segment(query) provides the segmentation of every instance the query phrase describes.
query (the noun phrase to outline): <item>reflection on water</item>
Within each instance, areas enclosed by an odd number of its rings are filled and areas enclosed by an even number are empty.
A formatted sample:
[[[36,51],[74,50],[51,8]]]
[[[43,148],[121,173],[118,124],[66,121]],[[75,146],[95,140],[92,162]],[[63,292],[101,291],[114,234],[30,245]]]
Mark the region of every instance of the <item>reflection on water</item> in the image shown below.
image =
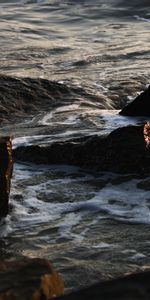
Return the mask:
[[[147,83],[149,74],[149,60],[150,56],[149,33],[150,25],[147,21],[149,17],[147,2],[141,5],[137,0],[131,3],[123,1],[108,1],[107,4],[103,1],[18,1],[5,3],[1,3],[1,14],[0,18],[1,34],[0,38],[1,44],[1,52],[0,56],[1,70],[4,73],[14,75],[44,77],[49,79],[64,80],[68,80],[74,84],[87,86],[97,90],[95,83],[111,90],[112,86],[112,73],[117,86],[124,83],[130,79],[145,83]],[[129,94],[133,93],[131,88]]]

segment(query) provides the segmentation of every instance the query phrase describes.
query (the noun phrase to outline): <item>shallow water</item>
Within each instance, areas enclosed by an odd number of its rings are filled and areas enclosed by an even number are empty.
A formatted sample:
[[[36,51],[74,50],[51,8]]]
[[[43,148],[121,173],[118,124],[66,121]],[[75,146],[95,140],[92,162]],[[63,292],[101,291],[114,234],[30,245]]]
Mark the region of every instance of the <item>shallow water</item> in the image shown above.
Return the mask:
[[[101,135],[106,134],[119,127],[131,124],[139,124],[147,120],[143,118],[126,118],[118,115],[119,109],[134,97],[149,84],[149,78],[150,40],[149,36],[150,26],[150,8],[149,1],[142,2],[137,0],[132,1],[85,1],[13,1],[0,1],[0,37],[1,47],[0,60],[1,72],[8,75],[26,77],[39,77],[62,82],[70,86],[81,87],[94,95],[98,95],[97,101],[90,101],[82,94],[77,97],[76,101],[55,108],[47,107],[47,111],[16,124],[1,126],[1,133],[13,135],[13,147],[31,144],[46,144],[81,136],[97,134]],[[123,274],[145,269],[150,267],[149,252],[149,240],[150,210],[149,184],[150,178],[140,178],[137,174],[119,175],[110,173],[90,174],[81,169],[74,166],[40,166],[15,162],[10,196],[11,210],[6,219],[1,221],[0,240],[1,247],[0,252],[2,258],[8,258],[25,256],[32,257],[44,257],[50,259],[64,278],[66,291],[86,285],[99,280],[115,277]]]

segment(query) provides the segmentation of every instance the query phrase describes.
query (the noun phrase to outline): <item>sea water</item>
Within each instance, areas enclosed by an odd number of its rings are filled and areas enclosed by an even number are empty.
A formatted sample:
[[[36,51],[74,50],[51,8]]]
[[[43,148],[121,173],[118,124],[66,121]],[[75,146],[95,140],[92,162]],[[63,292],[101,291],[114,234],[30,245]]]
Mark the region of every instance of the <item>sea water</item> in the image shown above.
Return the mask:
[[[0,41],[1,45],[0,60],[1,73],[16,77],[40,77],[83,89],[97,96],[97,101],[90,101],[81,94],[74,103],[68,101],[68,106],[63,104],[56,108],[48,107],[46,112],[40,113],[27,120],[21,120],[19,124],[1,125],[1,132],[13,135],[13,148],[23,145],[45,145],[87,135],[101,135],[110,133],[114,129],[131,124],[139,124],[147,120],[143,118],[130,118],[119,116],[118,113],[125,103],[129,102],[149,84],[150,36],[150,6],[149,1],[93,0],[44,0],[30,1],[26,0],[14,1],[0,1]],[[0,254],[2,259],[20,258],[21,256],[48,258],[64,278],[66,292],[104,279],[116,277],[120,275],[150,268],[149,248],[150,244],[150,198],[149,194],[150,186],[150,177],[142,178],[136,174],[121,175],[105,172],[97,174],[93,174],[75,166],[61,165],[53,165],[49,166],[15,162],[12,181],[10,199],[11,209],[7,217],[1,221],[0,234]]]

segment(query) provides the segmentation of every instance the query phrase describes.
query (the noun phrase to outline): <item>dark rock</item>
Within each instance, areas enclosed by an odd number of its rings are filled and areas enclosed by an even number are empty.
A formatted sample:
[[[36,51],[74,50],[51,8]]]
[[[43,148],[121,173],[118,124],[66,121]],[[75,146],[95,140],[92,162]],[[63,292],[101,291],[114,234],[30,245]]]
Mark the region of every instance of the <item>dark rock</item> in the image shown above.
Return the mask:
[[[121,115],[130,116],[150,116],[150,85],[147,89],[138,96],[137,95],[136,99],[123,108],[120,112]]]
[[[58,273],[56,272],[48,261],[44,259],[25,259],[21,261],[0,262],[0,300],[49,300],[59,296],[63,295],[64,287],[63,282]]]
[[[105,96],[101,97],[96,95],[93,95],[81,88],[70,86],[53,81],[37,78],[13,78],[9,76],[0,75],[0,121],[5,122],[5,121],[10,122],[20,120],[23,116],[23,118],[31,116],[36,113],[40,113],[44,111],[49,111],[53,108],[59,106],[74,103],[78,99],[82,98],[87,100],[93,101],[93,106],[95,100],[99,101],[101,109],[106,106]]]
[[[1,137],[0,140],[0,218],[6,216],[8,212],[8,205],[10,189],[10,186],[12,174],[13,165],[12,154],[12,146],[10,137]]]
[[[75,291],[71,293],[58,298],[58,300],[113,300],[128,300],[130,299],[135,300],[139,299],[142,300],[146,300],[150,299],[150,290],[149,286],[150,278],[150,271],[149,271],[141,273],[129,275],[125,277],[121,278],[119,278],[108,281],[98,283],[90,287],[88,287],[78,291]]]
[[[71,141],[61,142],[57,142],[51,145],[47,146],[34,146],[20,147],[14,150],[14,157],[20,160],[27,161],[35,163],[58,164],[71,164],[80,166],[88,169],[100,171],[109,171],[123,173],[145,173],[150,172],[150,158],[149,151],[146,147],[143,132],[143,126],[129,126],[121,128],[114,131],[107,136],[103,137],[95,136],[91,137],[87,137],[79,139],[75,139]]]

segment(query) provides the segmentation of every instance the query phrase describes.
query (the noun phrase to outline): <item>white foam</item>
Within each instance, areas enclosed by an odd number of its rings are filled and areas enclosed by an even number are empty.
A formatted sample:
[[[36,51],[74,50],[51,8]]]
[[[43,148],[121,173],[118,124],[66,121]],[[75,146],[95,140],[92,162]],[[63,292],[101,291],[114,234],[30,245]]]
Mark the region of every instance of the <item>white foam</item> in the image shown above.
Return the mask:
[[[43,126],[50,125],[51,125],[52,119],[55,119],[55,123],[58,124],[62,124],[60,123],[66,124],[63,122],[67,122],[68,125],[68,122],[67,121],[61,122],[58,120],[58,116],[57,115],[61,113],[67,113],[66,115],[66,119],[70,119],[69,125],[70,123],[71,125],[71,118],[73,122],[74,125],[74,122],[77,118],[78,117],[74,115],[72,116],[67,117],[68,113],[74,112],[75,111],[79,109],[79,104],[71,104],[73,105],[68,105],[62,106],[53,110],[52,112],[48,113],[42,117],[42,119],[38,121],[39,126],[40,125],[45,125]]]
[[[118,247],[116,245],[110,244],[103,242],[99,242],[101,243],[92,246],[92,248],[100,249],[111,248]]]
[[[36,144],[49,144],[58,141],[65,138],[67,139],[79,137],[87,135],[98,135],[107,134],[119,127],[123,127],[129,125],[133,125],[142,123],[147,121],[147,118],[143,117],[127,117],[119,115],[119,110],[108,110],[104,109],[88,108],[80,109],[79,105],[74,104],[74,105],[65,106],[57,109],[52,112],[47,114],[43,117],[39,117],[37,123],[43,126],[49,126],[49,134],[29,135],[13,138],[13,149],[19,146],[24,146]],[[65,113],[64,114],[62,119],[61,112]]]
[[[130,125],[135,125],[139,123],[142,123],[148,120],[147,119],[146,117],[131,117],[119,115],[119,111],[121,110],[101,110],[100,115],[99,117],[103,119],[105,122],[103,130],[103,132],[108,133],[109,133],[114,130],[118,128],[123,127]]]
[[[14,206],[13,212],[10,214],[13,221],[13,229],[30,227],[34,225],[57,221],[57,225],[59,230],[59,234],[63,237],[69,236],[79,241],[83,240],[86,231],[78,235],[72,232],[73,227],[80,223],[88,215],[92,216],[94,213],[94,222],[96,223],[105,218],[111,218],[116,220],[120,220],[128,222],[137,222],[150,224],[150,211],[147,205],[147,199],[149,199],[149,191],[144,191],[136,188],[137,180],[133,180],[127,183],[115,186],[109,184],[98,192],[91,193],[91,198],[88,200],[82,200],[84,191],[83,188],[85,178],[63,178],[54,180],[49,180],[43,183],[26,187],[23,193],[23,201],[19,205],[14,198],[11,202]],[[81,201],[74,199],[74,202],[55,202],[40,200],[37,197],[38,193],[46,190],[50,193],[54,194],[54,186],[57,190],[58,185],[63,187],[60,193],[68,193],[69,183],[71,187],[74,182],[78,183],[78,181],[81,181]],[[100,244],[93,247],[100,247],[104,245]],[[72,189],[70,193],[74,193]],[[98,214],[96,217],[95,213]],[[86,193],[86,186],[85,191]]]
[[[145,254],[137,252],[135,249],[123,249],[125,250],[121,251],[121,253],[126,254],[127,254],[130,259],[136,261],[144,258],[147,256]]]
[[[68,214],[67,214],[62,221],[61,220],[58,224],[59,229],[59,233],[62,238],[66,238],[68,239],[73,238],[81,242],[83,240],[83,236],[81,235],[74,234],[72,231],[73,226],[77,225],[82,219],[81,215],[76,215],[76,214],[72,212]]]
[[[145,255],[141,253],[137,253],[131,257],[131,259],[136,261],[141,259],[146,258],[146,255]]]
[[[147,223],[150,224],[150,211],[148,207],[147,200],[148,198],[149,200],[149,191],[145,191],[137,188],[136,185],[138,181],[136,180],[132,180],[132,181],[122,184],[115,186],[108,185],[108,186],[104,188],[94,197],[93,201],[94,205],[97,205],[97,209],[103,210],[107,212],[107,214],[111,216],[115,219],[131,222]]]
[[[126,249],[121,252],[124,254],[135,254],[136,252],[136,250],[132,249]]]
[[[150,19],[142,17],[141,17],[138,15],[134,15],[134,19],[135,18],[138,20],[146,22],[150,22]]]
[[[41,143],[46,141],[44,140],[50,139],[50,135],[36,135],[32,136],[33,135],[26,136],[28,135],[25,136],[17,137],[13,139],[12,143],[13,147],[13,149],[17,148],[19,146],[25,146],[32,145],[36,142],[37,142]]]
[[[6,237],[13,232],[13,229],[11,219],[9,215],[6,215],[8,216],[4,219],[1,219],[0,224],[0,238],[4,238]]]
[[[99,90],[106,93],[108,92],[108,88],[107,88],[98,82],[95,82],[94,84],[98,90]]]

